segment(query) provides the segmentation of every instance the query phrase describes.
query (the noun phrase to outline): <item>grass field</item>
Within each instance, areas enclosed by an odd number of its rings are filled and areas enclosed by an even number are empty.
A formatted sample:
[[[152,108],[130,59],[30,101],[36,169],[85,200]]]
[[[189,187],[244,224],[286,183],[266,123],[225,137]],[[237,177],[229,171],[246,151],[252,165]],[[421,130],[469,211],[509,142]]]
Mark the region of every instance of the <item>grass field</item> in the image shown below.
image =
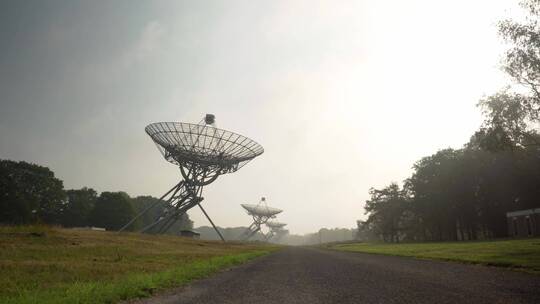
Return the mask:
[[[264,245],[202,241],[172,236],[161,236],[81,230],[62,229],[39,226],[28,227],[0,227],[0,303],[112,303],[127,299],[147,296],[158,290],[184,284],[195,279],[204,277],[219,270],[271,252],[278,248]]]
[[[511,240],[464,242],[424,243],[409,243],[393,244],[371,243],[358,243],[330,245],[330,248],[339,250],[391,255],[403,256],[427,259],[435,259],[487,265],[512,268],[540,274],[540,239],[534,239]]]

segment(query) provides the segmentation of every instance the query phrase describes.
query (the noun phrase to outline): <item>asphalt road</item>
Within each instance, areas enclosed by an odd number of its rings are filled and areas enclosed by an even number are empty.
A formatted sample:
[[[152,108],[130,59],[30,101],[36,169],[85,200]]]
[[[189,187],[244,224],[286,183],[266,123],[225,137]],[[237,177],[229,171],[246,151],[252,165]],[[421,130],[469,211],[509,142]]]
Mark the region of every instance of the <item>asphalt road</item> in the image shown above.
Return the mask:
[[[540,276],[490,267],[444,262],[419,260],[407,258],[343,252],[306,248],[291,247],[213,276],[172,292],[140,302],[145,303],[252,303],[260,304],[271,303],[287,304],[292,303],[475,303],[540,303]]]

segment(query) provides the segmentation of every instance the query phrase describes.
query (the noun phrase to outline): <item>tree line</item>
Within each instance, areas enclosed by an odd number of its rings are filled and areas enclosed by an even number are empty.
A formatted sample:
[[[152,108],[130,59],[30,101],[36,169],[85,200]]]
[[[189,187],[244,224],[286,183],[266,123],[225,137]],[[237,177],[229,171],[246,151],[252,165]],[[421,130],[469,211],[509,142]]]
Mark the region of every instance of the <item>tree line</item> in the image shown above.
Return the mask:
[[[93,188],[70,189],[66,191],[63,187],[63,181],[57,178],[49,168],[21,161],[0,160],[0,223],[13,225],[41,223],[69,227],[82,227],[91,226],[104,228],[108,230],[118,230],[141,211],[157,202],[157,205],[133,224],[129,229],[136,230],[152,223],[166,206],[166,203],[151,196],[140,196],[132,198],[126,192],[103,192],[99,195]],[[185,213],[182,218],[168,232],[174,234],[183,229],[192,229],[193,223]]]
[[[365,211],[368,216],[367,220],[358,222],[358,239],[379,239],[387,242],[412,241],[425,241],[470,240],[503,237],[507,236],[506,212],[540,207],[540,135],[538,131],[540,123],[540,5],[538,1],[529,0],[520,3],[528,14],[524,21],[503,20],[498,26],[500,36],[510,45],[503,59],[502,68],[515,81],[502,90],[481,100],[478,104],[484,116],[484,122],[461,149],[443,149],[414,163],[412,175],[403,182],[403,186],[393,183],[381,189],[370,188],[370,199],[366,201]]]

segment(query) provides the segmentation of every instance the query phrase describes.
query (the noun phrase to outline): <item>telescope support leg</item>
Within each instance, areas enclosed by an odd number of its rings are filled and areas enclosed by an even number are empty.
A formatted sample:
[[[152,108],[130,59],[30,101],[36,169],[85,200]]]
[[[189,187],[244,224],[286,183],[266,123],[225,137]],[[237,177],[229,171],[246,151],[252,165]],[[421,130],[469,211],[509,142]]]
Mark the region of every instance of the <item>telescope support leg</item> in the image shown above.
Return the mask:
[[[151,209],[157,205],[158,203],[162,202],[165,197],[175,190],[178,191],[178,190],[183,182],[180,182],[168,191],[160,198],[154,203],[153,204],[149,206],[138,214],[120,229],[119,232],[123,231],[127,228],[139,218],[146,213]]]
[[[225,240],[221,233],[217,228],[205,210],[199,202],[198,206],[199,206],[201,210],[209,221],[223,242],[225,242]]]

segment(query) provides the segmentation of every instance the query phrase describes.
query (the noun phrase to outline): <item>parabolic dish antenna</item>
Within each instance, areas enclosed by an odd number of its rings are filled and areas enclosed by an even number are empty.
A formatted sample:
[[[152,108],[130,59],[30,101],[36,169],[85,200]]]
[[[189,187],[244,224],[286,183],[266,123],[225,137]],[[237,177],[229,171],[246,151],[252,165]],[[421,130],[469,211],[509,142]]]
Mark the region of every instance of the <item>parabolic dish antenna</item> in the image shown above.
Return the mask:
[[[150,136],[166,160],[179,166],[183,179],[160,198],[160,201],[165,201],[167,206],[160,214],[153,223],[143,228],[140,232],[165,233],[186,211],[197,205],[199,206],[223,241],[224,239],[200,203],[202,199],[202,188],[216,180],[219,175],[235,172],[254,158],[262,154],[265,150],[257,142],[238,134],[215,127],[215,115],[207,114],[203,120],[197,124],[178,122],[161,122],[149,124],[145,129],[146,133]],[[120,231],[124,230],[129,227],[132,223],[159,203],[159,201],[144,210],[124,226]]]
[[[283,210],[275,208],[269,207],[266,204],[266,199],[263,197],[257,205],[251,204],[241,204],[241,205],[253,219],[252,223],[246,230],[242,236],[242,239],[247,240],[249,239],[259,231],[261,230],[261,225],[266,224],[270,218],[275,218],[277,214],[281,213]]]
[[[268,221],[267,220],[266,225],[269,229],[269,230],[265,236],[266,241],[270,241],[274,236],[283,234],[286,231],[282,228],[288,224],[279,222],[272,221]]]
[[[248,214],[251,215],[257,215],[271,217],[278,214],[282,212],[282,210],[275,208],[270,207],[263,205],[245,204],[241,204],[242,207],[247,210]]]
[[[183,177],[190,169],[203,170],[210,176],[205,176],[201,182],[206,182],[216,175],[235,172],[255,157],[261,155],[264,150],[258,143],[248,138],[238,134],[206,125],[175,122],[160,122],[148,125],[145,129],[146,133],[151,137],[166,160],[174,164],[179,165],[183,172]]]
[[[284,223],[271,221],[269,221],[265,224],[270,228],[278,228],[276,229],[282,228],[288,224]]]

